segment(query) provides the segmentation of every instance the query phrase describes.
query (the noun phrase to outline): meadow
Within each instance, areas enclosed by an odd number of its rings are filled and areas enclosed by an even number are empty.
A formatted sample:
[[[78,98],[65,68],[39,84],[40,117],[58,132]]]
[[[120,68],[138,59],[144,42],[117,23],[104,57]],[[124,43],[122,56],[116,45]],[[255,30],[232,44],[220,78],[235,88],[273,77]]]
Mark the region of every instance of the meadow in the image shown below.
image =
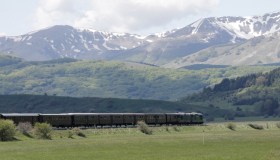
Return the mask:
[[[100,159],[105,160],[109,159],[124,160],[168,160],[172,159],[181,160],[245,160],[274,160],[279,159],[280,153],[280,129],[276,126],[277,122],[249,122],[252,123],[256,123],[263,126],[264,130],[257,130],[249,127],[247,122],[235,122],[235,131],[228,129],[228,123],[212,123],[205,126],[159,127],[153,127],[153,135],[146,135],[142,133],[136,128],[90,129],[82,130],[87,138],[76,136],[72,138],[67,138],[68,130],[54,130],[52,140],[41,140],[27,137],[19,133],[16,135],[17,140],[9,142],[0,142],[0,155],[2,160],[45,160],[54,160],[61,159],[74,160],[81,159],[85,160]]]

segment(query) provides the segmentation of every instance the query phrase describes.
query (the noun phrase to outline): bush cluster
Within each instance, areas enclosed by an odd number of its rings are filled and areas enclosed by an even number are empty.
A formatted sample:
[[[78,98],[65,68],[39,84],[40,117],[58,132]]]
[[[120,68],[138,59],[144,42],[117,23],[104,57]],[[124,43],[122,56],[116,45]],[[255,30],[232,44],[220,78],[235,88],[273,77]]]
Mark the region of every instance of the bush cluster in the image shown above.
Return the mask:
[[[34,127],[34,134],[37,138],[42,139],[51,139],[52,137],[52,126],[50,124],[46,123],[36,123]]]
[[[33,129],[33,128],[30,122],[20,122],[17,127],[17,130],[23,134],[29,137],[33,137],[31,135],[31,133]]]
[[[173,126],[173,130],[177,132],[180,132],[180,128],[177,126]]]
[[[13,140],[16,132],[16,127],[14,123],[12,122],[14,121],[8,120],[1,120],[0,118],[0,140],[2,141],[6,141]]]
[[[150,135],[154,132],[153,131],[144,121],[138,121],[137,124],[139,131],[140,131],[145,134]]]
[[[79,128],[76,127],[72,129],[73,133],[77,135],[78,136],[82,137],[86,137],[86,135],[82,132],[83,131]]]
[[[236,129],[236,125],[233,123],[228,123],[226,126],[227,128],[233,131],[237,130]]]
[[[278,122],[277,124],[276,122],[276,127],[280,129],[280,122]]]
[[[249,124],[247,125],[254,129],[261,130],[265,129],[264,128],[262,125],[256,124]]]

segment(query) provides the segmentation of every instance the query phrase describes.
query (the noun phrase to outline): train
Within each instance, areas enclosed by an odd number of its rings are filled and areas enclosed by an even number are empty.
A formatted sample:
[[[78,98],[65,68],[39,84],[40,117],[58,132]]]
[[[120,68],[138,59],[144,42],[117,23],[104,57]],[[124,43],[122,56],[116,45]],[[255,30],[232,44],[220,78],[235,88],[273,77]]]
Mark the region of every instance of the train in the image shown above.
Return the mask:
[[[200,113],[191,112],[193,113],[66,113],[52,114],[30,113],[4,113],[0,114],[0,119],[8,119],[14,121],[15,124],[18,124],[22,122],[28,122],[33,125],[38,122],[44,122],[48,123],[54,127],[104,127],[106,126],[111,127],[132,126],[136,126],[138,121],[143,121],[149,125],[192,125],[196,125],[203,124],[203,115]]]

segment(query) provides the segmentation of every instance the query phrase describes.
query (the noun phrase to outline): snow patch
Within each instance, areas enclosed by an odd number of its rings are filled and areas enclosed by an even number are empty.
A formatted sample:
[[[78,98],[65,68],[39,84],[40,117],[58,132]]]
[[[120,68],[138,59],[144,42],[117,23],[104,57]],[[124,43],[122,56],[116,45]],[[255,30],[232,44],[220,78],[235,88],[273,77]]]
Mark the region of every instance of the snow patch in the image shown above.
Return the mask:
[[[120,49],[125,50],[127,50],[127,47],[121,46],[120,45]]]
[[[192,24],[191,23],[191,27],[195,28],[192,30],[192,34],[196,34],[197,33],[199,28],[201,25],[203,21],[203,19],[201,19],[197,21]]]
[[[65,47],[63,43],[60,44],[62,47],[63,52],[65,49]]]
[[[74,49],[74,52],[78,52],[76,53],[82,52],[78,49]]]
[[[93,44],[93,47],[97,50],[101,50],[97,45]]]
[[[103,46],[104,47],[108,50],[113,50],[113,49],[107,46],[106,42],[105,42],[102,44]]]
[[[23,37],[21,36],[16,36],[14,37],[10,37],[14,42],[18,42],[22,41]]]
[[[53,44],[51,44],[51,48],[54,50],[56,50],[56,49]]]

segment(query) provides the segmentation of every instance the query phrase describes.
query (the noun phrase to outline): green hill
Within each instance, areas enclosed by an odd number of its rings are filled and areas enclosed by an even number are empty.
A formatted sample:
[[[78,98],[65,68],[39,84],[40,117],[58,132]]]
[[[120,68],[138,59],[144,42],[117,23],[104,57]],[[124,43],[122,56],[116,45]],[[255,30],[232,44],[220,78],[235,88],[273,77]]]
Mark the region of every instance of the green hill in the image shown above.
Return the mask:
[[[280,100],[280,67],[267,73],[263,73],[253,74],[245,76],[232,79],[224,78],[221,83],[217,84],[211,88],[205,88],[203,92],[188,97],[183,99],[182,101],[188,103],[205,106],[211,106],[217,108],[224,109],[228,109],[232,111],[231,116],[246,116],[250,115],[255,116],[275,116],[280,115],[279,98]]]
[[[206,86],[219,82],[226,77],[235,77],[254,72],[262,72],[272,70],[275,66],[250,66],[244,67],[208,68],[197,70],[177,69],[172,69],[162,68],[155,66],[130,62],[100,61],[79,61],[71,59],[60,59],[51,61],[35,62],[27,62],[17,58],[6,56],[0,56],[0,94],[4,95],[15,94],[29,94],[44,95],[44,94],[61,96],[82,97],[104,97],[141,99],[175,100],[201,90]]]
[[[204,107],[202,106],[185,104],[180,102],[175,102],[156,100],[143,100],[129,99],[107,98],[86,97],[82,98],[53,96],[43,95],[0,95],[0,113],[64,113],[87,112],[100,112],[104,113],[113,112],[117,113],[120,112],[137,112],[141,113],[154,112],[162,113],[169,112],[200,112],[209,115],[217,116],[221,116],[228,113],[228,110],[218,109],[213,109],[210,107]]]

